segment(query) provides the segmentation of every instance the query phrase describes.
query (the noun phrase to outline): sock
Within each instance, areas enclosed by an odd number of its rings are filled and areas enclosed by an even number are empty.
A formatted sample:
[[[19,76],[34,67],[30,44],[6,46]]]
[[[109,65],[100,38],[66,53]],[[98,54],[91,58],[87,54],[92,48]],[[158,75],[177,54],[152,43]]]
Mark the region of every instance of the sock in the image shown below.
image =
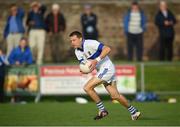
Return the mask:
[[[105,109],[105,108],[102,101],[101,101],[97,103],[96,102],[97,107],[99,110],[100,111],[104,111]]]
[[[128,108],[128,110],[131,114],[132,115],[136,113],[137,111],[137,109],[133,106],[130,105]]]

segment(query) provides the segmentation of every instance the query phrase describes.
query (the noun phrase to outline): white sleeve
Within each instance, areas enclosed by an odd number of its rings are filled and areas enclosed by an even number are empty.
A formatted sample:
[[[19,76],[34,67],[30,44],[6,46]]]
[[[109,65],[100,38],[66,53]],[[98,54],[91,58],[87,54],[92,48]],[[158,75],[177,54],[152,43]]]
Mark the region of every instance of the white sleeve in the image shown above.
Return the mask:
[[[97,51],[98,50],[102,50],[102,49],[104,45],[101,43],[95,40],[92,41],[88,43],[87,42],[88,47],[92,48],[92,49]]]

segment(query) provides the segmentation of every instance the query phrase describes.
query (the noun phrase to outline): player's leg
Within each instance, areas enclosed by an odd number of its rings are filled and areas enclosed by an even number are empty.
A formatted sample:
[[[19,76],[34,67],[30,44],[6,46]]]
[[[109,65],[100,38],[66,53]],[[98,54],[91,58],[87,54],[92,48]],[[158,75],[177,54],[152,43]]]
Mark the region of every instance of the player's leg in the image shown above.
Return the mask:
[[[126,98],[118,92],[117,88],[115,84],[115,82],[113,82],[110,84],[107,83],[104,85],[106,89],[110,95],[113,100],[116,100],[121,103],[124,107],[128,108],[129,106],[129,104]]]
[[[116,84],[117,83],[113,82],[110,84],[105,84],[105,87],[108,92],[113,100],[117,100],[119,102],[126,108],[127,108],[131,115],[132,119],[133,120],[137,120],[139,118],[140,114],[140,113],[134,106],[130,105],[126,98],[121,94],[119,93],[117,89]]]
[[[102,80],[96,77],[92,77],[85,85],[84,88],[85,92],[91,97],[96,104],[98,109],[99,109],[99,111],[98,115],[93,119],[97,120],[102,118],[108,115],[108,113],[105,108],[100,98],[94,89],[98,84],[102,83]]]
[[[85,92],[92,98],[95,103],[99,103],[97,102],[101,101],[98,95],[94,89],[98,84],[102,82],[103,81],[95,77],[93,77],[85,84],[84,88]]]

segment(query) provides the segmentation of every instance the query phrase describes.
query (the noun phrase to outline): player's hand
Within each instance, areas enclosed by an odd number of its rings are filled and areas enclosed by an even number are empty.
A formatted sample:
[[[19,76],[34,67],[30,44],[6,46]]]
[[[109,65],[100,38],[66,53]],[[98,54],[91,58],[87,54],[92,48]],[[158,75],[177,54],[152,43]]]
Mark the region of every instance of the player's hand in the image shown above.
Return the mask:
[[[91,63],[90,68],[92,72],[95,68],[97,64],[97,60],[90,60]]]

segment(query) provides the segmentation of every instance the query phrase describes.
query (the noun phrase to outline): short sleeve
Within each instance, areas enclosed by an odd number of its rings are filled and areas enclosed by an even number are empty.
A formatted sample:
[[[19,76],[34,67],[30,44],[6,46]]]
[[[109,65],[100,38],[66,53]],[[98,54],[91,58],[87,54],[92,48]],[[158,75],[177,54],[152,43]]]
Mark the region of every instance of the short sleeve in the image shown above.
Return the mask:
[[[94,40],[88,43],[88,45],[89,47],[97,51],[102,51],[104,45],[102,45],[104,44],[95,40]]]

